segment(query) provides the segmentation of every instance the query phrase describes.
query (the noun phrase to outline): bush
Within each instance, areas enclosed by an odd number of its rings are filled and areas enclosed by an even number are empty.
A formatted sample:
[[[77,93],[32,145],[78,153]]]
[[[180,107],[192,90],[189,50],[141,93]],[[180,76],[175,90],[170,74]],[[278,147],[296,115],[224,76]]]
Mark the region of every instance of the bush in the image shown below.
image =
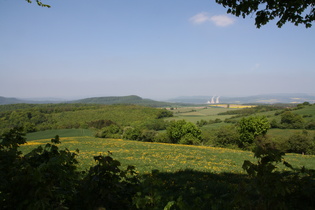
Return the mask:
[[[154,137],[153,141],[155,142],[168,143],[172,143],[167,133],[163,132],[159,133],[157,133]]]
[[[121,138],[122,133],[122,129],[117,125],[116,124],[112,124],[110,125],[105,127],[95,135],[96,137],[105,138]]]
[[[1,137],[0,154],[1,154],[0,167],[1,171],[0,192],[0,204],[3,209],[66,209],[72,201],[79,179],[79,174],[76,169],[78,163],[76,159],[77,153],[71,152],[67,149],[61,150],[55,145],[59,143],[59,137],[57,136],[52,140],[52,144],[46,144],[44,147],[40,146],[24,156],[18,150],[19,145],[26,142],[19,130],[13,129],[8,133]]]
[[[303,118],[299,115],[291,112],[289,111],[285,111],[281,116],[281,123],[282,127],[287,128],[297,129],[304,128],[304,122]]]
[[[141,134],[139,138],[140,141],[149,142],[153,142],[155,138],[156,134],[157,136],[157,131],[151,130],[142,130]]]
[[[94,209],[98,208],[115,209],[132,209],[133,205],[132,200],[138,189],[139,180],[136,174],[134,166],[128,166],[126,170],[120,169],[120,162],[111,158],[110,156],[95,156],[94,160],[98,163],[86,172],[81,172],[77,170],[78,162],[76,158],[78,151],[71,153],[68,149],[60,150],[57,145],[60,143],[58,135],[48,143],[44,147],[40,146],[23,156],[18,147],[26,142],[20,129],[13,129],[6,133],[0,136],[0,203],[1,209]]]
[[[304,131],[304,132],[296,134],[294,134],[291,136],[289,138],[286,142],[287,148],[287,152],[297,153],[304,154],[315,154],[315,147],[314,142],[306,131]]]
[[[230,147],[234,145],[238,145],[239,143],[239,139],[240,137],[238,132],[235,126],[234,126],[228,125],[230,126],[222,126],[217,129],[214,133],[215,139],[214,137],[214,142],[215,146],[226,147]]]
[[[135,168],[132,166],[128,166],[126,170],[121,170],[119,161],[115,160],[109,156],[103,156],[95,156],[94,159],[97,164],[89,169],[88,173],[81,182],[78,188],[78,193],[76,197],[75,203],[77,209],[130,209],[132,205],[132,197],[136,194],[139,181],[136,175]]]
[[[190,133],[185,134],[183,137],[182,136],[179,142],[180,144],[195,145],[199,145],[201,143],[200,139],[197,138]]]
[[[270,123],[271,128],[279,128],[279,122],[278,124],[277,120],[273,119]]]
[[[315,121],[311,121],[307,123],[305,127],[306,129],[315,130]]]
[[[238,129],[240,136],[240,142],[239,146],[242,148],[246,148],[250,146],[254,141],[256,137],[261,135],[265,135],[270,127],[270,125],[268,119],[264,116],[249,116],[251,117],[243,118],[241,119],[238,124]]]
[[[127,127],[124,130],[123,135],[123,139],[130,140],[139,140],[142,132],[141,131],[139,128]]]
[[[315,187],[315,170],[308,170],[303,167],[302,169],[295,169],[283,159],[284,153],[278,150],[270,143],[266,143],[258,145],[254,152],[255,156],[258,160],[257,163],[253,163],[247,160],[244,161],[243,168],[248,174],[250,179],[248,179],[246,183],[241,183],[239,187],[239,191],[236,195],[233,201],[233,205],[235,209],[314,209],[315,207],[314,197]],[[277,170],[277,164],[281,163],[286,167],[285,171]]]
[[[198,139],[201,140],[201,130],[194,124],[190,122],[186,122],[185,120],[180,120],[176,121],[171,121],[169,125],[166,130],[167,132],[167,134],[172,143],[178,143],[181,139],[183,137],[187,134],[190,134],[190,136]]]

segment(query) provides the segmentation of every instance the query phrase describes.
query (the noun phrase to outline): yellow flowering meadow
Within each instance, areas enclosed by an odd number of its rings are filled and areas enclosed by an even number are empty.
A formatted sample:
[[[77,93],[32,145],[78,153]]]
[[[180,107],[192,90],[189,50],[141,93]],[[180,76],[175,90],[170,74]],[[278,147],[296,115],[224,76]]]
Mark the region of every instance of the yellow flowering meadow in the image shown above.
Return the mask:
[[[113,158],[119,160],[123,166],[134,165],[139,173],[148,173],[155,169],[166,172],[173,172],[181,170],[190,169],[200,171],[215,173],[229,172],[232,173],[244,173],[242,166],[244,160],[255,161],[251,152],[222,148],[202,146],[180,145],[131,141],[116,139],[104,139],[89,137],[67,137],[65,138],[60,138],[61,143],[60,148],[67,148],[71,151],[75,152],[76,149],[79,149],[78,158],[81,168],[87,168],[95,163],[93,157],[101,154],[104,155],[111,153]],[[303,162],[306,166],[312,165],[315,160],[314,156],[289,155],[289,161],[298,162]],[[41,140],[30,141],[20,148],[25,151],[29,151],[39,145],[51,142],[49,138]]]

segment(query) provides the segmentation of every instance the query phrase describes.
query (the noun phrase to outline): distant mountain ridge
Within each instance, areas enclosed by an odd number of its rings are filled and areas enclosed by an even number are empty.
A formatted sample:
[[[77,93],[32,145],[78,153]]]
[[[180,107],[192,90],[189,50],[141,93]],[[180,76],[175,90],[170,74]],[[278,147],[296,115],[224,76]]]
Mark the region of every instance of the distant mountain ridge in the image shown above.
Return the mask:
[[[131,96],[118,96],[98,97],[86,98],[77,100],[65,101],[57,101],[53,100],[49,101],[36,100],[38,101],[32,100],[25,100],[21,99],[13,98],[0,97],[0,105],[15,104],[19,104],[23,103],[30,104],[37,104],[58,103],[72,103],[93,104],[109,104],[107,105],[116,104],[131,104],[147,106],[154,107],[165,107],[174,106],[174,103],[157,101],[149,99],[144,99],[138,96],[134,95],[129,95]]]
[[[9,98],[0,96],[0,105],[11,104],[24,103],[26,102],[20,99],[14,98]]]
[[[134,95],[129,95],[131,96],[117,96],[99,97],[95,97],[82,99],[78,100],[70,101],[67,103],[76,103],[95,104],[134,104],[147,106],[156,107],[162,107],[169,106],[172,104],[169,102],[162,102],[149,99],[144,99],[138,96]]]
[[[201,104],[205,104],[208,102],[212,102],[216,103],[216,101],[217,97],[219,97],[218,102],[227,104],[228,103],[238,104],[255,103],[269,104],[282,103],[302,103],[306,101],[311,103],[315,103],[315,97],[314,95],[304,94],[303,93],[291,94],[284,93],[282,94],[272,94],[258,95],[252,96],[238,97],[212,96],[184,96],[168,100],[167,101],[175,103],[188,103]]]
[[[59,103],[73,103],[96,104],[132,104],[155,107],[180,106],[186,106],[190,104],[197,104],[204,105],[208,103],[215,102],[221,103],[240,104],[255,104],[259,103],[264,104],[287,103],[302,103],[306,101],[311,103],[315,103],[315,95],[301,94],[267,94],[265,95],[261,95],[242,97],[230,97],[220,96],[218,99],[218,96],[184,96],[171,99],[164,101],[157,101],[149,99],[145,99],[135,95],[123,96],[118,96],[96,97],[87,98],[76,100],[63,101],[49,100],[32,100],[13,98],[4,97],[0,96],[0,105],[25,103],[30,104],[36,104]]]

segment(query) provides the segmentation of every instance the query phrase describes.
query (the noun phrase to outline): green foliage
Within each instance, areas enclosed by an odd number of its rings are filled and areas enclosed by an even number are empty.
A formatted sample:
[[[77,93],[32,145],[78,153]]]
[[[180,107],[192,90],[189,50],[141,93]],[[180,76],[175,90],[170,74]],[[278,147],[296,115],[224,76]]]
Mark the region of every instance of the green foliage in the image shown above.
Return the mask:
[[[240,147],[245,148],[251,145],[256,137],[261,135],[265,135],[270,127],[270,125],[268,119],[264,116],[249,116],[251,117],[243,118],[241,119],[238,124],[238,130],[240,134]]]
[[[267,24],[271,20],[278,19],[277,24],[278,27],[282,27],[286,22],[290,22],[295,25],[304,24],[306,28],[312,27],[312,23],[315,19],[315,12],[314,8],[315,4],[314,1],[302,1],[298,0],[282,1],[278,0],[270,1],[260,0],[250,1],[228,0],[216,0],[217,3],[225,7],[228,7],[227,13],[233,14],[238,17],[241,16],[244,18],[247,16],[255,16],[255,25],[259,28],[263,25]]]
[[[95,136],[97,137],[104,138],[121,138],[123,131],[120,126],[119,126],[115,124],[110,124],[112,125],[107,126],[99,131],[100,132],[97,132]]]
[[[123,139],[130,140],[135,140],[140,141],[151,142],[155,141],[155,138],[157,134],[157,132],[153,130],[143,129],[138,128],[140,127],[126,127],[124,130],[123,135]]]
[[[78,193],[75,204],[77,205],[76,208],[81,209],[130,209],[132,205],[132,198],[136,192],[137,187],[139,183],[139,180],[136,175],[135,168],[132,166],[128,166],[126,170],[120,169],[120,162],[116,160],[109,156],[104,156],[100,155],[93,158],[97,163],[95,166],[91,167],[81,182],[78,188]]]
[[[295,129],[300,128],[304,128],[304,122],[303,118],[299,115],[291,112],[289,111],[287,111],[282,114],[281,115],[281,122],[280,122],[282,127],[287,128],[293,128]]]
[[[200,138],[195,137],[192,133],[188,133],[186,134],[180,138],[180,139],[178,143],[180,144],[195,145],[199,145],[201,142]]]
[[[161,130],[165,130],[168,124],[167,122],[162,119],[152,119],[148,120],[143,123],[143,127],[147,129],[152,130],[158,131]]]
[[[193,139],[191,139],[191,141],[197,143],[197,139],[200,140],[201,140],[201,130],[194,124],[190,122],[188,122],[184,120],[179,120],[177,121],[171,121],[169,125],[166,130],[168,136],[172,143],[178,143],[180,142],[182,138],[184,138],[182,142],[186,142],[189,141],[188,138],[193,137]],[[185,136],[188,134],[189,134],[189,136]]]
[[[163,127],[162,122],[157,119],[171,113],[168,111],[155,108],[132,105],[98,105],[76,104],[52,104],[30,105],[24,105],[6,105],[0,106],[4,111],[0,112],[0,130],[9,129],[15,127],[24,127],[26,132],[27,131],[31,132],[40,130],[59,129],[82,128],[95,128],[100,129],[113,123],[117,124],[120,126],[134,126],[146,122],[156,120],[156,122],[160,124],[160,128]]]
[[[278,105],[257,105],[259,106],[254,106],[250,108],[245,108],[241,109],[231,110],[217,114],[220,115],[238,115],[235,117],[242,117],[263,112],[265,112],[277,110],[281,110],[285,107]]]
[[[79,151],[71,152],[68,149],[60,150],[57,145],[61,143],[58,135],[43,147],[40,146],[23,156],[18,147],[26,142],[20,129],[15,128],[0,136],[0,203],[1,209],[69,209],[70,207],[76,209],[92,209],[96,208],[117,209],[128,209],[132,207],[132,200],[138,188],[139,180],[136,174],[134,166],[128,166],[126,170],[120,169],[120,162],[108,156],[99,155],[94,157],[98,165],[92,166],[87,172],[79,172],[77,169],[78,162],[76,157]]]
[[[222,126],[218,128],[218,129],[214,131],[214,136],[215,136],[214,140],[214,144],[215,146],[226,147],[232,147],[239,144],[239,139],[240,137],[237,128],[234,126],[228,125],[226,126]]]
[[[173,117],[173,113],[172,112],[165,109],[164,109],[160,110],[160,111],[157,115],[157,119],[159,119],[167,117]]]
[[[88,125],[89,127],[99,129],[103,128],[107,126],[109,126],[113,124],[117,124],[111,120],[107,120],[101,119],[103,120],[98,120],[89,122]]]
[[[0,205],[5,209],[49,209],[64,208],[69,205],[73,197],[79,176],[79,174],[76,170],[77,161],[76,160],[76,153],[71,152],[67,149],[63,150],[59,150],[55,144],[60,143],[58,135],[52,141],[53,144],[46,144],[44,147],[40,146],[24,156],[17,149],[19,145],[26,142],[19,129],[14,129],[5,134],[1,138],[1,142],[0,151],[1,155],[0,164],[1,169],[0,196]]]
[[[248,174],[250,179],[245,183],[241,184],[235,200],[234,201],[234,205],[241,209],[312,209],[315,207],[315,203],[313,199],[313,193],[315,190],[315,170],[308,170],[303,167],[302,169],[295,169],[283,159],[284,153],[278,150],[270,143],[258,144],[254,152],[255,156],[258,160],[256,164],[248,160],[244,161],[243,168]],[[277,163],[281,163],[288,169],[284,171],[277,170]]]
[[[126,127],[124,130],[123,135],[123,139],[130,140],[139,140],[141,135],[141,130],[138,128],[130,127]]]
[[[314,130],[315,130],[315,121],[311,121],[306,124],[305,129]]]
[[[157,133],[154,138],[153,141],[155,142],[168,143],[172,143],[171,140],[166,132],[159,132],[161,133]]]
[[[238,182],[243,179],[241,175],[221,173],[221,174],[209,173],[187,169],[185,170],[181,170],[171,173],[161,172],[153,169],[151,173],[144,175],[142,184],[140,185],[140,189],[134,199],[134,203],[137,209],[180,209],[196,209],[200,210],[217,209],[232,209],[231,202]]]
[[[155,139],[156,134],[157,136],[157,132],[154,130],[142,130],[141,136],[140,137],[140,141],[149,142],[153,142]]]
[[[314,141],[308,133],[309,132],[305,131],[300,133],[294,134],[291,136],[289,138],[285,143],[285,147],[287,152],[299,153],[306,154],[315,154],[315,143]]]

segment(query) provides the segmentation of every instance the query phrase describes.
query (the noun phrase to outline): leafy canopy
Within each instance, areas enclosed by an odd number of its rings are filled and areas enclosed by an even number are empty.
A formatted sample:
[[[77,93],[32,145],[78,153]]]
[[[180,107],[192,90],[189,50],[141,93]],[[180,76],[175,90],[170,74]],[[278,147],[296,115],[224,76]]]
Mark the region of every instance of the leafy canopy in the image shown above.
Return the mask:
[[[270,124],[266,116],[251,116],[250,117],[244,118],[241,119],[238,125],[239,129],[241,147],[245,147],[248,146],[253,143],[254,139],[258,136],[263,135],[265,135],[270,127]]]
[[[285,0],[287,1],[279,0],[216,0],[216,3],[228,8],[227,12],[234,15],[238,17],[241,16],[244,18],[247,16],[255,16],[255,25],[259,28],[263,25],[265,25],[271,20],[278,18],[277,25],[280,29],[286,22],[290,22],[295,25],[304,24],[306,28],[312,27],[312,23],[315,19],[315,0]]]

